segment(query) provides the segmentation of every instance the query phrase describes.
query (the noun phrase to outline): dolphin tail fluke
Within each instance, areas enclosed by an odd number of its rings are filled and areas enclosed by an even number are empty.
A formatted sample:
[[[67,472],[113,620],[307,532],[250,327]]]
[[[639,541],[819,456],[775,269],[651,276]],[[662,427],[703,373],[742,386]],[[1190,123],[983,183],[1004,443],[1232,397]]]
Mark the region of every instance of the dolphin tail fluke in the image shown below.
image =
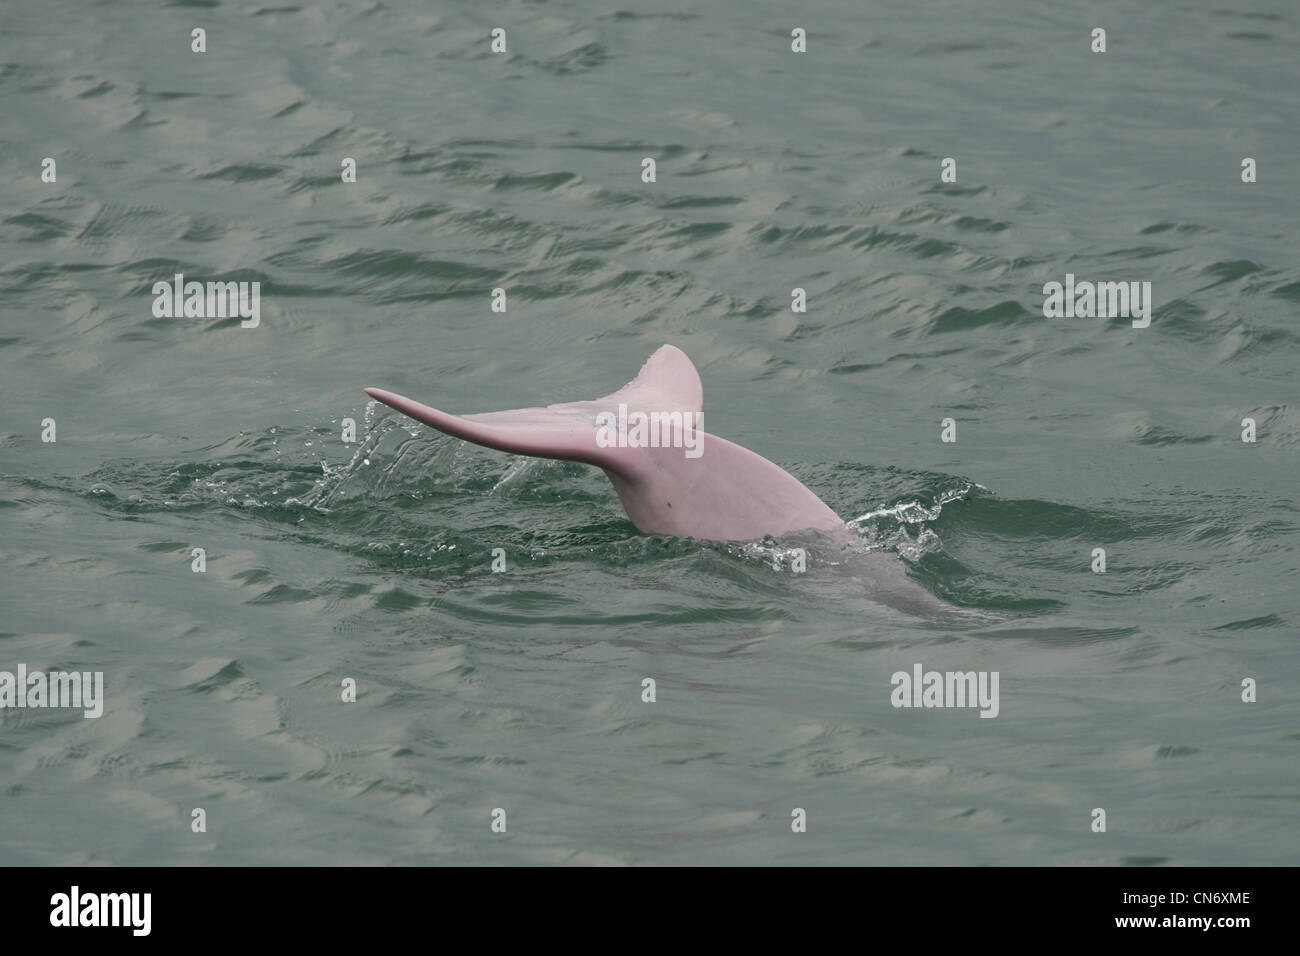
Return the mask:
[[[484,446],[516,454],[584,462],[630,478],[635,470],[636,449],[601,447],[597,441],[598,427],[595,416],[602,412],[616,413],[622,404],[630,411],[697,412],[702,411],[702,387],[697,371],[683,351],[665,344],[648,359],[634,380],[615,393],[601,399],[462,416],[449,414],[392,392],[376,388],[365,388],[367,394],[404,414],[448,434]]]

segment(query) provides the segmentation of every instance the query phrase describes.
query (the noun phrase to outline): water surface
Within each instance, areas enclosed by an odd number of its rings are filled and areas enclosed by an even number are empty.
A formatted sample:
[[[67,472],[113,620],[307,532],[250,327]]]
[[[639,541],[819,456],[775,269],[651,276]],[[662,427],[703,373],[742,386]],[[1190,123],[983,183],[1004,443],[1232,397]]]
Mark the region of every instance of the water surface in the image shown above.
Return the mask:
[[[57,710],[0,710],[0,863],[1296,864],[1299,832],[1296,476],[1300,285],[1295,165],[1300,21],[1288,2],[1115,3],[1092,9],[949,3],[555,3],[171,4],[29,0],[0,7],[0,667],[102,669],[108,692],[102,719]],[[666,341],[688,352],[704,379],[706,427],[785,466],[932,593],[982,618],[962,626],[890,610],[814,543],[805,575],[791,573],[789,543],[721,544],[636,534],[603,475],[587,466],[520,459],[451,440],[366,400],[363,386],[383,386],[457,413],[590,398],[618,389]],[[153,317],[151,286],[175,275],[262,283],[261,324]],[[889,676],[914,666],[1000,672],[1000,712],[894,709]],[[1151,327],[1115,320],[1042,318],[1043,284],[1066,277],[1153,283]],[[509,54],[488,52],[489,30],[506,28]],[[1093,26],[1108,28],[1108,52],[1088,51]],[[808,53],[789,52],[794,26],[808,30]],[[957,183],[939,183],[942,158],[957,159]],[[207,29],[207,54],[189,51],[193,27]],[[1258,160],[1258,183],[1239,180],[1245,156]],[[492,288],[508,290],[508,312],[490,311]],[[340,182],[343,157],[357,160],[358,182]],[[807,289],[808,312],[790,311],[793,287]],[[356,419],[359,443],[341,442],[342,419]],[[45,156],[57,158],[57,183],[39,180]],[[808,811],[807,833],[790,832],[794,807]],[[1256,704],[1240,701],[1246,677],[1260,682]],[[657,159],[657,183],[640,181],[645,156]],[[57,420],[57,443],[41,442],[42,419]],[[342,679],[357,681],[358,701],[340,702]]]

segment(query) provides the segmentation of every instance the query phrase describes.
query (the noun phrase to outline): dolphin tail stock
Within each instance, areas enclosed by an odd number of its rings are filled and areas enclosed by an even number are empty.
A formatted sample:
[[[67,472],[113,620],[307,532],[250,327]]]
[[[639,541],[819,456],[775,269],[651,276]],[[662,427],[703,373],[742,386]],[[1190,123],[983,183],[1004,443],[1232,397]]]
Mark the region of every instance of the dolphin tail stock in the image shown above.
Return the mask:
[[[602,399],[463,416],[451,415],[392,392],[367,387],[367,394],[407,415],[457,438],[516,454],[578,461],[601,467],[609,477],[631,521],[642,532],[724,541],[741,541],[805,530],[842,531],[844,523],[806,487],[778,466],[747,449],[707,433],[698,427],[703,399],[699,375],[689,358],[675,346],[663,345],[647,361],[632,382]],[[676,445],[629,440],[629,433],[602,431],[601,416],[621,415],[625,405],[627,412],[673,418],[675,431],[662,424],[659,434],[682,439]]]

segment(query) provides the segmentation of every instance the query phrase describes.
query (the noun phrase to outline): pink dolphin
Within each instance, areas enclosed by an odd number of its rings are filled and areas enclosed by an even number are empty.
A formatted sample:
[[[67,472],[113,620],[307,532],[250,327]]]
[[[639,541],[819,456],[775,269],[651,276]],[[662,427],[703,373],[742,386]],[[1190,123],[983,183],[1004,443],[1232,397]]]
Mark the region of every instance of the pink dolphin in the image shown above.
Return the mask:
[[[366,388],[367,394],[404,414],[458,438],[515,454],[584,462],[604,469],[631,520],[641,532],[720,541],[743,541],[814,531],[825,537],[834,563],[842,563],[857,584],[854,591],[915,615],[950,617],[959,611],[909,578],[902,563],[893,553],[871,550],[814,493],[778,466],[743,447],[704,432],[698,425],[703,402],[700,377],[688,357],[674,346],[664,345],[649,358],[633,381],[619,391],[597,400],[455,417],[384,389]],[[638,415],[658,418],[659,428],[637,426]],[[963,610],[963,617],[979,617]]]
[[[464,416],[452,415],[376,387],[364,389],[368,395],[419,421],[461,439],[516,454],[584,462],[604,469],[632,522],[641,532],[723,541],[742,541],[803,531],[840,532],[846,527],[833,511],[798,480],[768,460],[736,444],[703,432],[698,426],[702,409],[702,385],[691,359],[673,345],[663,345],[646,362],[632,383],[603,399]],[[638,412],[652,427],[637,431]]]

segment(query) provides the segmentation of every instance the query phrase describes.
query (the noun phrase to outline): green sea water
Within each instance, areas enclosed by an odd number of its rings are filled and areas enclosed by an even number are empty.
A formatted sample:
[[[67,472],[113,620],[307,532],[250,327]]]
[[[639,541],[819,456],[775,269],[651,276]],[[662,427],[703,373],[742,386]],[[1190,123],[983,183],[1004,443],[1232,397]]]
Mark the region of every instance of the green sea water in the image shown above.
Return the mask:
[[[0,864],[1294,864],[1300,861],[1297,465],[1300,338],[1300,9],[1280,0],[1034,5],[1011,3],[431,3],[87,2],[9,0],[0,13],[0,669],[103,671],[105,712],[0,708]],[[685,350],[703,378],[706,428],[780,463],[935,596],[970,613],[966,624],[908,614],[876,601],[849,560],[812,540],[720,543],[637,534],[605,477],[590,466],[513,457],[448,438],[366,399],[363,386],[384,387],[458,414],[590,398],[614,392],[664,342]],[[152,286],[174,277],[261,283],[260,322],[154,316]],[[923,668],[1000,674],[1000,712],[893,707],[891,675]],[[1043,317],[1044,283],[1086,280],[1151,282],[1151,321]],[[807,545],[807,572],[792,571],[793,546]],[[1107,29],[1107,52],[1090,51],[1092,28]]]

